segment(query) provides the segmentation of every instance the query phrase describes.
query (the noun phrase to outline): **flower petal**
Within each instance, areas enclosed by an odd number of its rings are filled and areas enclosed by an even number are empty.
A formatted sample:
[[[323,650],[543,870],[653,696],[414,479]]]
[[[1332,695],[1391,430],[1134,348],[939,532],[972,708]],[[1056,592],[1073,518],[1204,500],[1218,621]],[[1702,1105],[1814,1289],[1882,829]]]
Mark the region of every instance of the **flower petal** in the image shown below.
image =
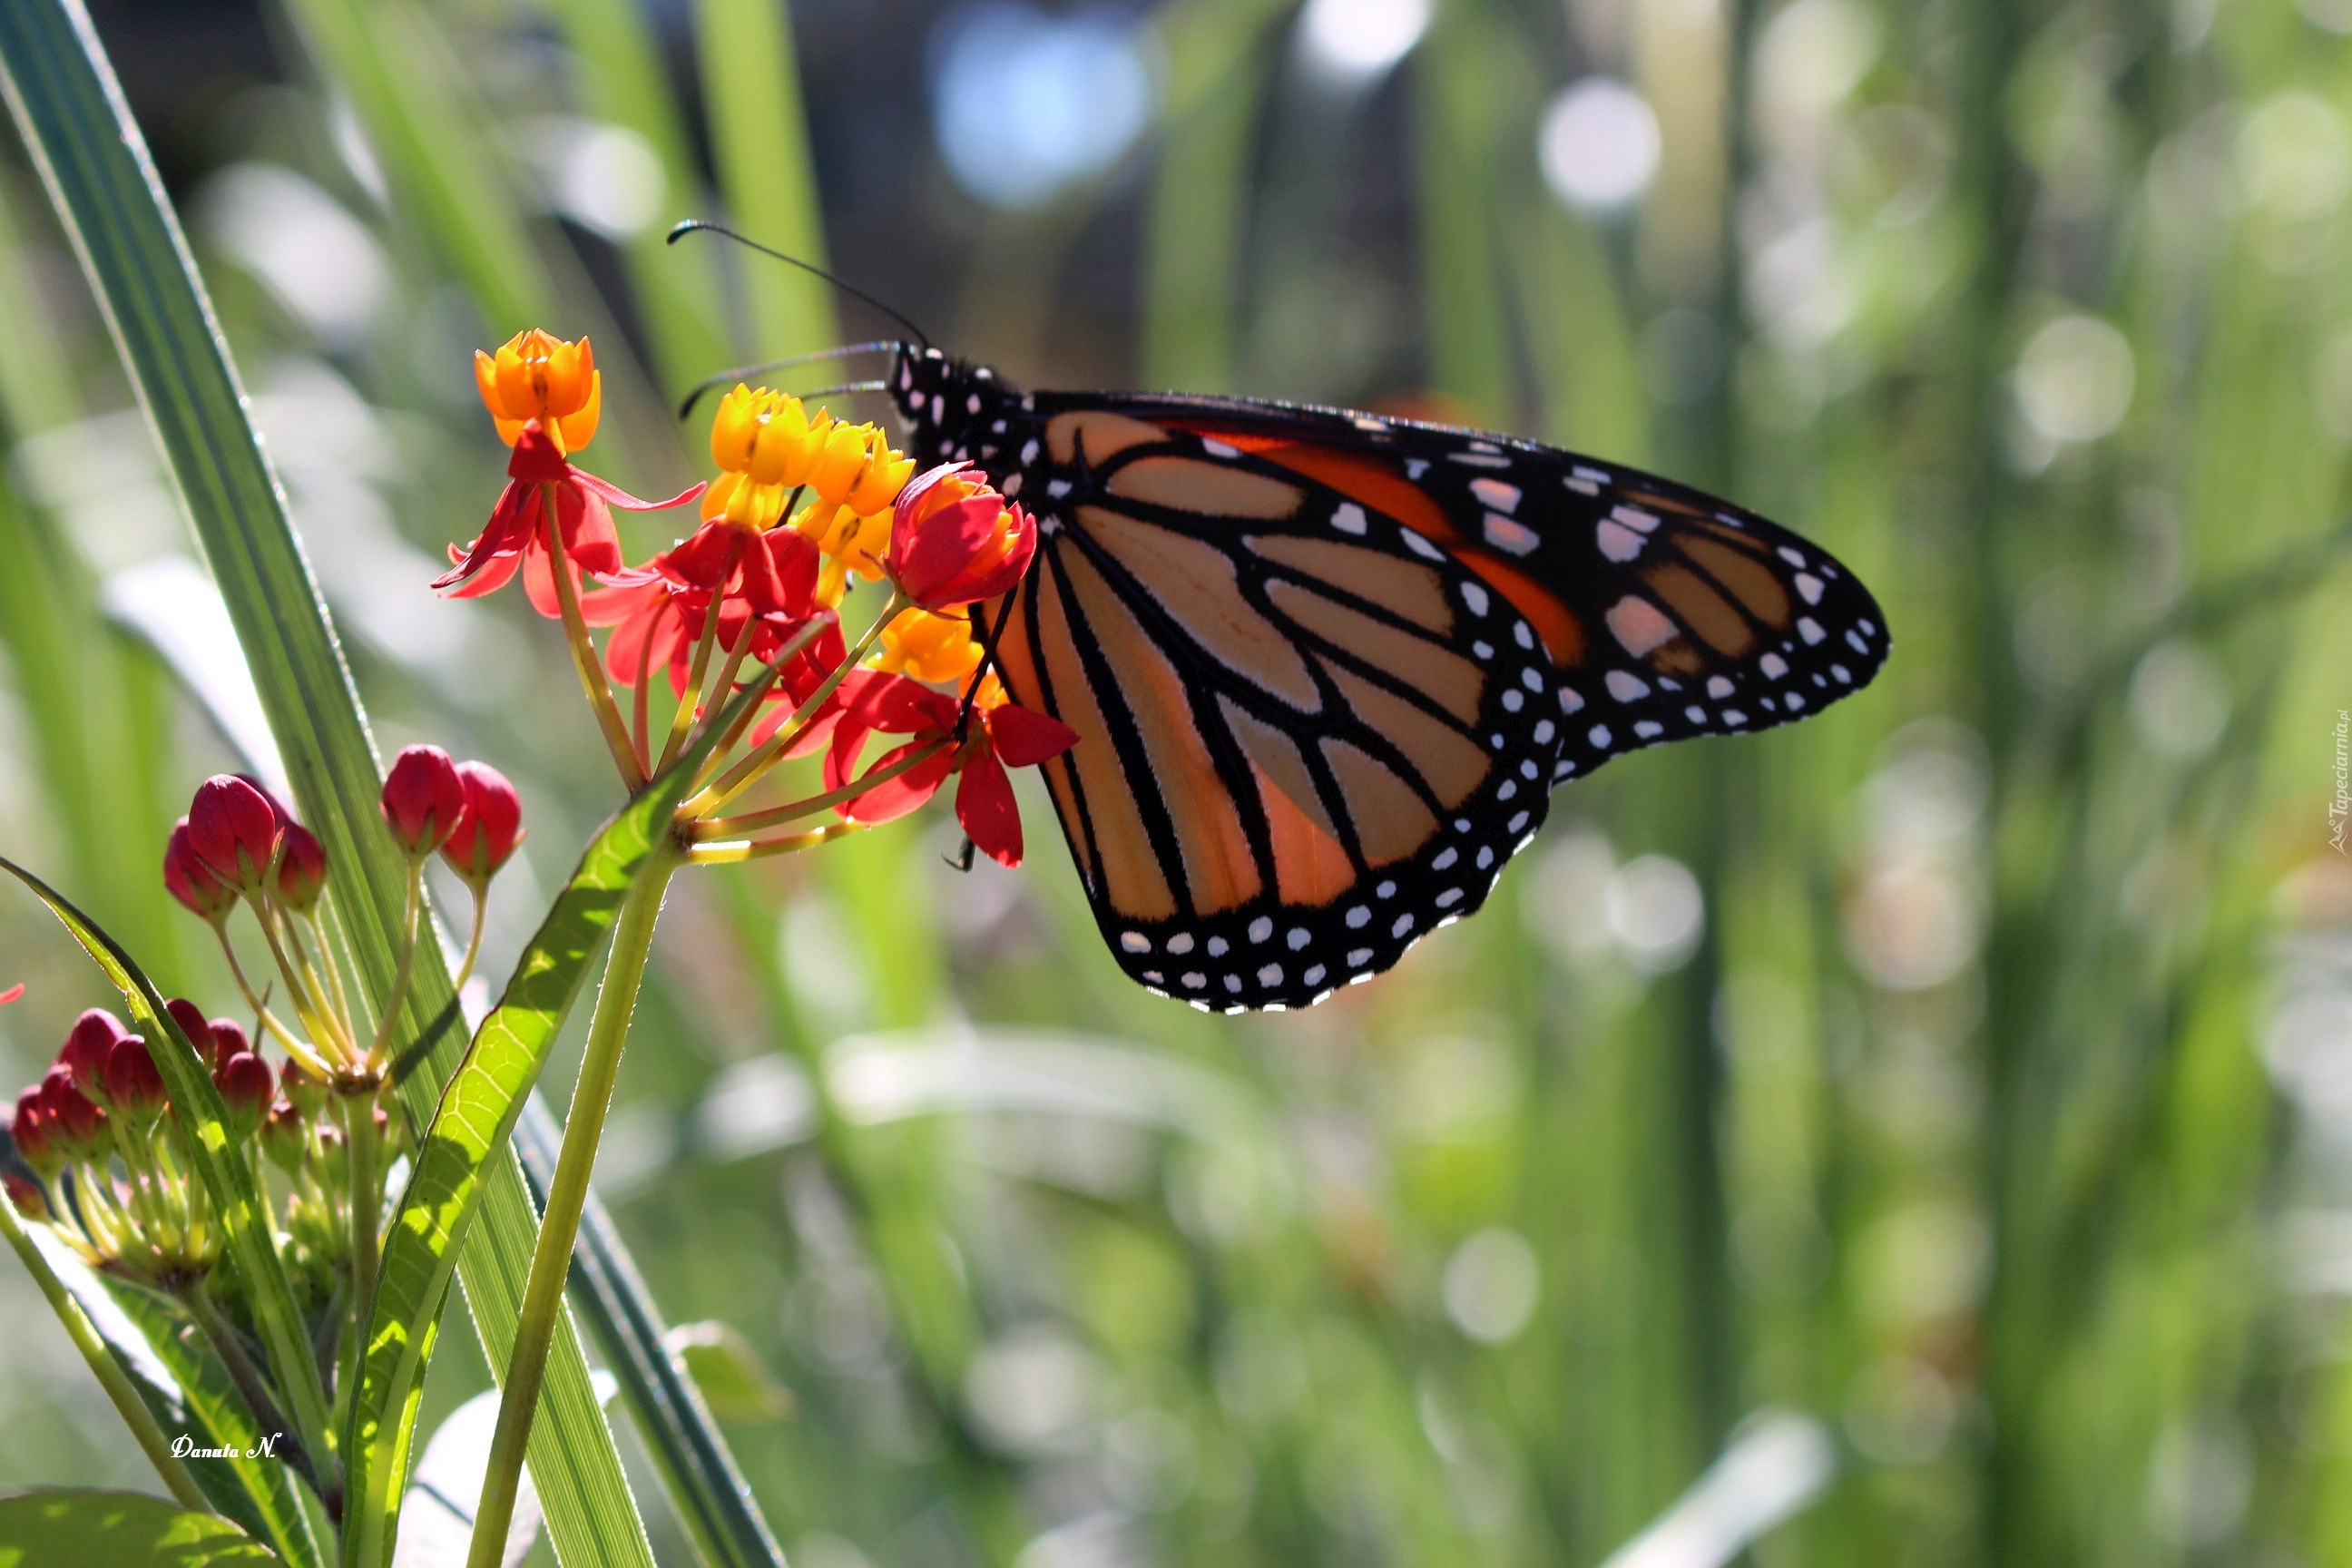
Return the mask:
[[[993,750],[1007,767],[1034,766],[1062,753],[1076,743],[1078,733],[1055,718],[1009,703],[983,711]]]
[[[1017,805],[1008,775],[992,752],[983,748],[976,751],[964,764],[956,796],[955,810],[959,824],[976,847],[1003,866],[1019,867],[1024,847]]]
[[[950,746],[896,777],[885,781],[837,808],[844,818],[867,825],[882,824],[909,814],[929,801],[955,768],[955,751]],[[934,742],[928,739],[911,741],[879,758],[870,772],[880,772]]]

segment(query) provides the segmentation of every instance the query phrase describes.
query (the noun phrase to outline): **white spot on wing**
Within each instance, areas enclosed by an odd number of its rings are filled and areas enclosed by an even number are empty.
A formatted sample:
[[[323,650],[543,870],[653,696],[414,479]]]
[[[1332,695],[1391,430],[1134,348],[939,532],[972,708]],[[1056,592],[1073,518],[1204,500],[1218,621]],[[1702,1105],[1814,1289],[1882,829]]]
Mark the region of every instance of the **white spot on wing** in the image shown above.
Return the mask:
[[[1609,671],[1605,678],[1605,684],[1612,696],[1622,702],[1631,702],[1648,696],[1651,689],[1648,684],[1632,673],[1621,669]]]
[[[1488,613],[1491,602],[1488,593],[1481,584],[1466,582],[1461,585],[1460,592],[1464,602],[1473,614],[1483,617]]]
[[[1759,667],[1768,677],[1777,679],[1788,674],[1788,666],[1779,654],[1767,652],[1759,661]]]
[[[1540,542],[1539,536],[1526,526],[1498,513],[1490,511],[1486,514],[1482,531],[1487,543],[1509,554],[1522,556],[1531,553]]]
[[[1343,502],[1335,509],[1331,520],[1332,526],[1342,532],[1360,536],[1366,533],[1368,527],[1368,519],[1362,507],[1353,502]]]
[[[1596,526],[1596,540],[1598,547],[1606,559],[1620,563],[1630,562],[1640,554],[1644,542],[1639,534],[1612,520],[1604,520]]]
[[[1523,495],[1520,488],[1500,479],[1483,477],[1472,481],[1470,489],[1482,504],[1497,511],[1507,513],[1514,512]]]
[[[1821,579],[1809,573],[1801,572],[1794,576],[1793,581],[1801,595],[1809,605],[1819,605],[1825,586]]]
[[[1143,953],[1150,951],[1151,944],[1148,937],[1139,932],[1129,931],[1121,933],[1119,940],[1123,951],[1135,953]]]
[[[1605,613],[1604,619],[1612,634],[1630,655],[1640,658],[1676,636],[1675,626],[1661,610],[1643,597],[1629,595],[1622,598]]]
[[[1796,628],[1803,641],[1809,646],[1816,645],[1823,640],[1826,635],[1822,627],[1811,617],[1801,617],[1796,624]]]
[[[1444,553],[1439,547],[1417,532],[1407,529],[1402,531],[1402,539],[1408,549],[1427,560],[1437,561],[1444,560]]]

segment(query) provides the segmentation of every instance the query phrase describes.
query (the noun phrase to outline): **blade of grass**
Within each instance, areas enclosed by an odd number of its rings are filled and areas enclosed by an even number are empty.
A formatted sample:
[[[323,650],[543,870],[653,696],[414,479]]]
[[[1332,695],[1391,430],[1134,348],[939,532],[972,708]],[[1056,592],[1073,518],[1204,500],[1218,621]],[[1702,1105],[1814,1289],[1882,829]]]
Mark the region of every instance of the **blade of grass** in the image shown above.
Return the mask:
[[[707,117],[722,192],[730,218],[748,237],[816,266],[826,265],[823,228],[788,8],[781,0],[695,0],[694,12]],[[754,256],[744,258],[744,295],[751,308],[752,357],[770,358],[829,346],[835,341],[835,317],[826,284],[807,273]]]
[[[272,471],[244,414],[244,398],[174,218],[88,16],[74,0],[37,0],[0,9],[0,84],[75,247],[233,616],[286,761],[296,798],[335,870],[327,909],[373,997],[388,994],[398,953],[405,875],[375,813],[381,776],[355,691]],[[574,1333],[560,1333],[549,1365],[543,1416],[532,1432],[531,1462],[559,1558],[568,1564],[649,1565],[650,1552]],[[459,1258],[459,1277],[491,1365],[505,1364],[531,1249],[536,1218],[511,1155],[494,1163],[475,1241]],[[438,948],[423,944],[404,1010],[405,1037],[424,1041],[427,1070],[412,1074],[400,1091],[411,1121],[423,1125],[460,1048],[441,1020],[457,1015]]]
[[[1168,74],[1159,157],[1146,222],[1141,368],[1145,385],[1199,392],[1232,392],[1239,330],[1238,310],[1250,201],[1249,166],[1264,90],[1280,50],[1269,46],[1273,27],[1293,9],[1282,0],[1195,0],[1162,8],[1155,19]]]

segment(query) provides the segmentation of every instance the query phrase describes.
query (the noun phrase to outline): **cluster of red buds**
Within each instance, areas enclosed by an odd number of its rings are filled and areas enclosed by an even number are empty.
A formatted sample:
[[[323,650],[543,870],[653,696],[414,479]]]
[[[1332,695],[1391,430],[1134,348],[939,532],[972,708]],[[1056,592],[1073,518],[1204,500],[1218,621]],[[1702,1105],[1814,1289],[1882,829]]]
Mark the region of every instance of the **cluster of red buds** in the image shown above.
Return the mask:
[[[184,1130],[144,1037],[132,1033],[110,1012],[93,1008],[80,1015],[42,1079],[17,1096],[9,1129],[16,1159],[1,1177],[19,1214],[45,1224],[88,1263],[138,1283],[175,1294],[200,1287],[218,1258],[221,1237],[202,1185],[189,1177]],[[271,1075],[236,1021],[206,1019],[192,1003],[173,1002],[173,1018],[207,1056],[214,1081],[228,1107],[232,1135],[249,1138],[272,1098]]]
[[[166,885],[180,902],[211,925],[260,1027],[310,1075],[346,1089],[376,1087],[423,920],[421,868],[436,851],[474,893],[474,921],[460,982],[470,970],[478,947],[488,887],[523,837],[517,792],[496,770],[479,762],[456,763],[437,746],[410,746],[397,756],[379,798],[383,819],[409,863],[409,892],[401,979],[373,1030],[362,1032],[347,1005],[352,990],[343,984],[316,916],[330,872],[320,843],[272,792],[247,775],[216,775],[204,782],[168,841],[163,868]],[[282,1018],[250,980],[229,934],[230,919],[241,904],[251,910],[282,983],[291,1022]]]

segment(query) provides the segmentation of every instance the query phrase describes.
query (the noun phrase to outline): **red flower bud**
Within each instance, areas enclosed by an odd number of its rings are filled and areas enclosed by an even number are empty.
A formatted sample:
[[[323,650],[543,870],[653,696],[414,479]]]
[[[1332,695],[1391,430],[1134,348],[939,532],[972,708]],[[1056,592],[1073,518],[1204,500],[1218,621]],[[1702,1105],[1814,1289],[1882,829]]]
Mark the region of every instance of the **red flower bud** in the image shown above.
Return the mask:
[[[255,1133],[268,1112],[275,1087],[268,1068],[259,1057],[248,1051],[226,1058],[214,1071],[214,1082],[225,1103],[228,1129],[233,1138],[243,1139]]]
[[[237,904],[236,889],[222,880],[195,851],[190,837],[190,818],[183,817],[174,826],[169,838],[163,868],[166,889],[184,906],[199,916],[216,924]]]
[[[283,847],[277,887],[278,897],[285,905],[298,911],[307,911],[316,903],[326,879],[327,867],[323,850],[317,837],[299,824],[289,821],[283,825]]]
[[[0,1184],[5,1184],[6,1194],[19,1214],[30,1220],[46,1220],[48,1216],[48,1209],[45,1194],[40,1186],[16,1172],[0,1173]]]
[[[290,1057],[281,1065],[280,1084],[285,1097],[304,1117],[316,1117],[323,1110],[329,1090],[328,1083]]]
[[[466,805],[465,788],[448,754],[438,747],[420,745],[403,748],[388,774],[380,797],[380,808],[397,842],[414,858],[419,858],[442,846],[456,827]]]
[[[226,1018],[216,1018],[210,1021],[208,1028],[210,1039],[210,1065],[215,1067],[232,1056],[253,1050],[247,1033],[236,1021]]]
[[[152,1059],[145,1039],[134,1036],[115,1042],[107,1058],[104,1074],[107,1094],[111,1106],[131,1122],[144,1125],[162,1114],[167,1101],[164,1083]]]
[[[942,465],[916,477],[904,487],[894,504],[888,563],[900,588],[912,602],[928,609],[947,608],[996,596],[1016,585],[1031,563],[1036,543],[1036,526],[1028,514],[978,478],[966,476],[967,463]]]
[[[65,1158],[73,1162],[104,1158],[110,1148],[106,1113],[76,1087],[68,1068],[56,1065],[45,1075],[41,1087],[43,1118]]]
[[[503,866],[525,835],[520,825],[520,800],[515,789],[502,774],[484,763],[470,761],[458,764],[456,770],[463,790],[464,806],[452,834],[441,850],[446,862],[463,879],[478,889],[488,882]]]
[[[278,847],[281,829],[278,810],[264,792],[241,777],[216,774],[198,787],[188,816],[189,841],[196,855],[224,880],[242,893],[260,890]]]
[[[114,1044],[130,1037],[127,1028],[109,1011],[93,1007],[79,1016],[57,1058],[57,1064],[67,1069],[77,1090],[101,1105],[109,1098],[105,1079],[106,1065]]]
[[[8,1131],[18,1154],[35,1172],[45,1178],[55,1173],[64,1162],[63,1152],[56,1145],[41,1085],[35,1085],[23,1090],[16,1100]]]
[[[187,1038],[191,1045],[205,1060],[207,1070],[214,1065],[209,1024],[202,1009],[194,1002],[184,998],[173,998],[165,1003],[164,1011]]]
[[[306,1117],[289,1100],[280,1100],[273,1105],[260,1130],[260,1146],[266,1158],[290,1176],[299,1173],[309,1143],[309,1131]]]

